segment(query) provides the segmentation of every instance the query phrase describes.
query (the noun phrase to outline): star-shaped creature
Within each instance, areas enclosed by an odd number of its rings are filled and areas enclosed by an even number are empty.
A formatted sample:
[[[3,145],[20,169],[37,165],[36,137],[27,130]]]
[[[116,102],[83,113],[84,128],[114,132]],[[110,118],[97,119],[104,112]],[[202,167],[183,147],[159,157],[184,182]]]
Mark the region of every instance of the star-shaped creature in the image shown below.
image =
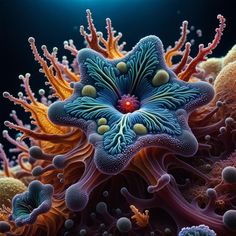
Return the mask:
[[[128,53],[123,58],[115,60],[109,60],[91,49],[82,49],[78,54],[78,59],[80,70],[81,82],[74,84],[74,93],[70,98],[64,101],[55,103],[50,106],[48,115],[52,122],[56,124],[77,126],[84,131],[88,138],[95,148],[94,160],[97,167],[101,172],[108,174],[116,174],[125,168],[136,153],[143,148],[153,146],[165,148],[184,156],[191,156],[197,151],[198,143],[191,131],[188,125],[187,121],[189,113],[198,107],[207,103],[213,98],[214,92],[211,86],[206,82],[189,83],[179,80],[175,74],[166,66],[163,56],[163,48],[162,43],[158,37],[154,36],[149,36],[144,38]]]

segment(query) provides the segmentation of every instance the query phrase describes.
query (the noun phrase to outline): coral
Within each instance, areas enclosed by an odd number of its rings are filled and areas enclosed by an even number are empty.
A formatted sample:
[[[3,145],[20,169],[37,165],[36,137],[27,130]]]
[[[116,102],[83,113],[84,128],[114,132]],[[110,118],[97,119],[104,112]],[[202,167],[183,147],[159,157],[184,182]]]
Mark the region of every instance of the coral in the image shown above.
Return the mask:
[[[3,206],[10,207],[11,205],[11,201],[13,197],[17,194],[24,192],[26,189],[26,188],[25,184],[21,181],[17,179],[10,177],[3,177],[1,178],[0,179],[0,206],[5,205]]]
[[[3,96],[30,113],[30,124],[18,118],[17,111],[12,111],[10,117],[11,121],[5,121],[5,125],[12,130],[4,130],[2,136],[14,146],[8,150],[1,145],[0,152],[3,168],[0,172],[0,184],[5,181],[13,183],[12,195],[2,199],[4,204],[0,210],[0,232],[9,234],[26,236],[35,235],[120,235],[124,234],[135,235],[220,235],[235,236],[235,218],[236,194],[235,185],[236,151],[235,82],[235,71],[234,48],[223,58],[207,58],[219,43],[225,27],[225,20],[223,16],[217,16],[220,22],[212,42],[205,47],[201,44],[195,57],[190,56],[191,44],[187,40],[188,32],[188,22],[184,21],[181,28],[181,35],[174,47],[164,50],[161,40],[155,36],[144,37],[129,53],[123,50],[124,43],[119,45],[121,34],[115,35],[110,19],[106,19],[107,29],[107,38],[97,31],[93,22],[91,12],[87,9],[88,33],[82,25],[80,31],[85,40],[87,49],[78,49],[72,40],[64,41],[64,48],[70,52],[73,60],[71,66],[66,56],[58,59],[58,48],[53,48],[51,53],[45,45],[41,47],[43,56],[38,50],[35,39],[30,36],[29,43],[34,56],[47,80],[45,89],[40,88],[35,95],[30,86],[32,79],[29,73],[18,76],[25,93],[19,91],[18,98],[5,91]],[[174,56],[180,56],[179,62],[175,63]],[[0,195],[8,192],[3,190]]]
[[[236,100],[235,95],[236,94],[232,92],[235,91],[236,82],[235,84],[236,68],[236,63],[235,61],[231,63],[230,63],[223,68],[220,72],[216,78],[214,85],[215,91],[216,91],[216,95],[214,99],[215,101],[219,100],[224,102],[224,107],[223,105],[224,113],[225,113],[235,119],[236,119],[235,110],[235,104],[232,102]]]
[[[114,60],[110,61],[91,50],[85,49],[79,51],[78,58],[81,74],[81,79],[79,83],[74,84],[74,92],[73,96],[62,102],[53,103],[49,108],[48,114],[51,121],[58,125],[69,125],[79,127],[85,132],[87,137],[93,144],[95,148],[95,153],[94,157],[97,168],[104,173],[109,174],[116,174],[123,170],[128,164],[132,158],[141,148],[149,146],[163,146],[177,153],[188,156],[193,155],[196,151],[197,146],[195,139],[192,135],[186,124],[187,113],[200,106],[210,101],[213,97],[213,91],[209,85],[205,83],[200,83],[189,84],[178,80],[174,74],[167,68],[160,52],[163,51],[160,40],[154,36],[148,36],[140,41],[127,56],[123,57],[122,60]],[[103,135],[98,134],[96,122],[103,117],[107,120],[107,128],[102,133]],[[136,135],[134,127],[137,123],[142,125],[147,128],[147,133],[143,135]],[[165,70],[168,75],[168,79],[159,83],[151,81],[161,79],[158,74],[160,69]],[[121,62],[126,63],[128,68],[125,74],[116,69],[116,65]],[[82,93],[87,86],[93,87],[94,95]]]
[[[108,36],[106,41],[102,34],[97,32],[95,27],[93,23],[93,21],[90,10],[87,10],[87,17],[89,26],[88,28],[91,33],[91,34],[86,33],[85,29],[84,31],[84,26],[81,26],[80,29],[81,34],[85,39],[86,42],[90,48],[98,52],[103,55],[103,56],[111,59],[123,57],[124,53],[122,50],[124,46],[127,43],[123,42],[121,45],[118,45],[118,42],[122,36],[121,32],[120,34],[119,32],[117,36],[114,36],[115,32],[112,27],[111,21],[108,17],[106,20],[107,27],[107,32]],[[101,42],[104,46],[103,48],[100,44]]]
[[[145,213],[140,213],[137,208],[133,205],[130,206],[130,207],[132,211],[134,214],[131,218],[135,220],[138,226],[139,225],[141,227],[146,227],[148,225],[149,221],[149,211],[147,210],[145,210]]]
[[[33,224],[36,220],[38,216],[39,215],[46,212],[50,210],[52,204],[52,200],[53,188],[50,184],[44,185],[40,183],[41,182],[35,180],[31,182],[28,188],[28,191],[20,194],[15,195],[15,196],[12,201],[13,211],[11,215],[10,214],[10,219],[13,220],[18,227],[27,224]]]
[[[199,63],[199,68],[203,69],[204,70],[204,74],[206,77],[209,76],[213,76],[214,79],[219,73],[223,67],[223,61],[222,63],[223,59],[221,58],[209,58],[209,59],[205,61],[200,64]]]
[[[179,236],[186,236],[190,235],[197,236],[197,235],[201,236],[205,235],[210,236],[216,236],[216,233],[212,230],[208,229],[210,228],[204,225],[200,225],[198,226],[192,226],[191,228],[189,227],[184,228],[180,231]]]
[[[223,67],[224,67],[230,63],[235,61],[236,59],[236,45],[234,45],[228,52],[223,59]]]

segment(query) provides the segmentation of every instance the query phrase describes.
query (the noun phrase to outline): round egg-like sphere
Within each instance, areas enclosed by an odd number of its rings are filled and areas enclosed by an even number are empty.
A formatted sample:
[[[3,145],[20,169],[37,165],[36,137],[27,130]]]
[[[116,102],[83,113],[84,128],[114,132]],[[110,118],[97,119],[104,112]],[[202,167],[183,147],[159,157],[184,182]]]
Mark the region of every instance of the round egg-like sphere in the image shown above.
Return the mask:
[[[236,183],[236,168],[232,166],[228,166],[224,168],[222,172],[222,177],[225,182],[233,184],[234,183]]]
[[[0,233],[5,233],[10,231],[10,227],[9,223],[4,221],[0,221]]]
[[[162,70],[158,70],[152,80],[153,87],[154,86],[156,87],[162,85],[168,82],[169,80],[169,75],[166,70],[160,69]]]
[[[128,70],[127,64],[124,62],[119,62],[116,66],[118,70],[122,73],[126,73]]]
[[[225,212],[223,216],[223,224],[229,229],[233,231],[236,231],[236,210],[229,210]]]
[[[107,125],[101,125],[100,127],[99,125],[97,132],[98,130],[98,133],[102,135],[103,134],[109,130],[110,130],[110,127]]]
[[[97,123],[99,126],[102,125],[106,125],[107,123],[107,119],[105,118],[100,118],[97,122]]]
[[[27,189],[26,188],[25,184],[21,181],[17,179],[10,177],[2,177],[4,178],[0,178],[0,206],[4,205],[7,207],[11,207],[11,202],[10,204],[9,200],[11,201],[15,195],[23,192]]]
[[[147,128],[142,124],[138,123],[134,125],[133,128],[134,132],[138,135],[142,135],[147,134]]]
[[[89,85],[85,85],[82,89],[82,93],[81,91],[82,96],[87,96],[89,97],[96,98],[97,92],[96,93],[96,88],[93,86]]]
[[[116,225],[118,230],[122,233],[128,233],[132,228],[132,224],[130,220],[131,219],[129,219],[126,217],[122,217],[118,219]]]

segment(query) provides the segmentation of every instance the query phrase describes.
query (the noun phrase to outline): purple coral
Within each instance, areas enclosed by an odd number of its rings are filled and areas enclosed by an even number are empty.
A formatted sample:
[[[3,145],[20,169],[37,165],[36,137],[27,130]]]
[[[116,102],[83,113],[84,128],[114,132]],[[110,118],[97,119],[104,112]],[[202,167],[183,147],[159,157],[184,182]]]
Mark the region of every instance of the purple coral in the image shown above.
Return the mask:
[[[49,184],[43,184],[39,181],[36,180],[31,182],[28,188],[28,191],[18,194],[13,198],[12,205],[13,211],[11,215],[10,216],[10,220],[14,221],[17,226],[22,226],[26,224],[33,224],[36,220],[38,216],[39,215],[43,213],[48,212],[50,209],[52,204],[53,186]]]
[[[216,236],[216,234],[213,230],[209,229],[209,227],[204,225],[201,225],[197,226],[187,227],[181,228],[183,229],[179,232],[178,236]]]

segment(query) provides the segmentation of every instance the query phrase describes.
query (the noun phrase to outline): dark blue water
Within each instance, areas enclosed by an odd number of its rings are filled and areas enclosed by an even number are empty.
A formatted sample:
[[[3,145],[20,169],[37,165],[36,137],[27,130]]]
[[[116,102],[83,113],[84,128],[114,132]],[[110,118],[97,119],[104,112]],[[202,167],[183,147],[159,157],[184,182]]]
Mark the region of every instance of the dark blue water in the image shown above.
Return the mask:
[[[55,46],[61,49],[59,55],[64,55],[63,40],[73,39],[78,48],[83,48],[83,37],[80,37],[79,28],[83,23],[87,28],[86,9],[91,9],[93,16],[95,25],[97,29],[105,34],[105,19],[108,17],[112,19],[113,27],[119,32],[123,32],[123,40],[127,42],[126,50],[129,50],[144,36],[152,34],[158,35],[162,40],[165,48],[176,41],[179,36],[179,28],[183,20],[188,20],[190,25],[194,25],[196,29],[201,29],[203,32],[202,38],[198,38],[196,34],[192,33],[190,38],[196,38],[196,45],[192,52],[193,54],[197,52],[197,45],[202,42],[206,44],[211,41],[214,34],[214,30],[218,23],[216,16],[220,13],[226,17],[227,21],[227,26],[221,43],[214,52],[214,55],[219,56],[224,55],[235,43],[235,37],[236,17],[233,6],[234,1],[210,0],[119,0],[11,0],[0,0],[0,43],[1,61],[0,65],[1,75],[1,80],[0,93],[7,90],[16,95],[19,90],[18,75],[20,74],[31,73],[33,78],[30,82],[38,89],[45,81],[38,72],[39,67],[34,60],[27,41],[28,37],[32,36],[36,38],[36,42],[39,48],[42,44],[46,44],[49,49]],[[9,113],[12,108],[10,102],[3,99],[1,102],[1,114],[0,119],[1,129],[3,129],[3,121],[7,119]]]

